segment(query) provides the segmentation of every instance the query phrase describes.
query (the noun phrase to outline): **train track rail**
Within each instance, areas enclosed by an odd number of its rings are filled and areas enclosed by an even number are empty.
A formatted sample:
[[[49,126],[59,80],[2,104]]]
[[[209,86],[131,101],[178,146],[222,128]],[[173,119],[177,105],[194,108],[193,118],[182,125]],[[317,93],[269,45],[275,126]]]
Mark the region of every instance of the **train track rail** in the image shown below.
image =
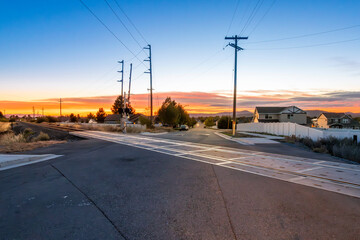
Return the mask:
[[[61,125],[58,123],[43,123],[39,124],[35,123],[30,123],[34,125],[50,129],[64,131],[68,132],[79,131],[84,131],[83,129],[79,129],[74,127],[69,126],[65,126]]]

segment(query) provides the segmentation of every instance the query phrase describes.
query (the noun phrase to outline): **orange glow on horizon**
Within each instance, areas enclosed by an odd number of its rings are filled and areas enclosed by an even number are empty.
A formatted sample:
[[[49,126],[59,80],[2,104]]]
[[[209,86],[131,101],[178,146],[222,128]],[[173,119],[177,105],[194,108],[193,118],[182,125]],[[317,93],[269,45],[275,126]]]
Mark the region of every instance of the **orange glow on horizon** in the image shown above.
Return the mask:
[[[239,94],[237,111],[247,110],[253,112],[255,106],[288,106],[295,105],[305,110],[322,110],[332,112],[352,112],[356,113],[360,112],[360,103],[344,98],[344,101],[327,101],[328,95],[314,95],[304,92],[282,92],[260,91],[256,92],[254,91],[247,94],[243,93]],[[177,102],[183,105],[189,114],[214,114],[222,112],[232,112],[232,98],[230,94],[195,92],[164,92],[154,94],[154,114],[158,110],[165,98],[169,96]],[[63,116],[72,113],[84,116],[91,112],[96,113],[99,108],[103,108],[107,113],[111,113],[111,107],[117,96],[96,96],[92,97],[85,97],[63,98],[62,111]],[[33,101],[0,101],[0,111],[6,110],[6,114],[33,114],[33,105],[35,109],[35,114],[42,114],[43,107],[45,115],[60,116],[60,105],[58,99],[45,99]],[[148,94],[135,94],[131,96],[131,102],[137,113],[149,114]]]

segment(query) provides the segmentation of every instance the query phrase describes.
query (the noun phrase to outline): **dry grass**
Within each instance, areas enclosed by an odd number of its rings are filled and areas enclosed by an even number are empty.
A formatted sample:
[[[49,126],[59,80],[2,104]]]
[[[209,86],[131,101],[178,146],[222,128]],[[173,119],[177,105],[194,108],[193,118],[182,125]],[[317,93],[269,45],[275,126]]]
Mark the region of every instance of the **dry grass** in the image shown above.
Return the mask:
[[[38,136],[33,139],[33,141],[46,141],[50,140],[50,138],[48,134],[41,132],[40,132]]]
[[[6,132],[10,130],[11,126],[11,123],[7,122],[0,122],[0,133]]]
[[[8,133],[7,133],[1,136],[0,141],[0,145],[10,145],[18,143],[25,143],[26,141],[26,137],[25,139],[24,134],[20,134],[16,135],[12,132]]]
[[[29,151],[37,148],[46,147],[56,144],[63,143],[67,142],[65,141],[59,141],[51,140],[49,141],[29,142],[30,143],[23,142],[19,143],[0,146],[0,153],[9,153],[18,152]]]

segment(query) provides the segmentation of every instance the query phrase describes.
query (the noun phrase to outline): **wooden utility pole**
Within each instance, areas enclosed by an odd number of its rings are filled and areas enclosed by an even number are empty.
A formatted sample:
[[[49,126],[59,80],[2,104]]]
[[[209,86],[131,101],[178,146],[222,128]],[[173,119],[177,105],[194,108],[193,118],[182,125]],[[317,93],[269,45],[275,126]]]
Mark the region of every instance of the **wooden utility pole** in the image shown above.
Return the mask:
[[[232,135],[235,136],[236,124],[236,103],[237,85],[237,52],[244,49],[238,46],[238,40],[245,40],[249,38],[247,37],[242,37],[235,35],[236,36],[229,37],[225,37],[225,40],[233,40],[236,42],[227,44],[235,49],[235,54],[234,73],[234,89],[233,108],[233,114],[232,131]]]
[[[150,75],[150,119],[152,123],[153,121],[153,100],[152,89],[153,91],[152,84],[152,60],[151,49],[151,45],[149,44],[143,49],[148,49],[149,51],[149,57],[143,61],[149,61],[149,69],[144,73],[149,73]]]
[[[122,67],[121,69],[122,70],[117,72],[121,73],[121,80],[118,80],[118,82],[121,82],[121,97],[122,101],[124,100],[123,97],[123,81],[124,77],[123,79],[124,69],[124,60],[120,61],[117,62],[120,63]]]
[[[130,96],[131,84],[132,70],[132,62],[130,65],[129,81],[128,98],[128,104],[130,104]]]
[[[62,117],[62,100],[61,97],[59,103],[60,101],[60,117]]]

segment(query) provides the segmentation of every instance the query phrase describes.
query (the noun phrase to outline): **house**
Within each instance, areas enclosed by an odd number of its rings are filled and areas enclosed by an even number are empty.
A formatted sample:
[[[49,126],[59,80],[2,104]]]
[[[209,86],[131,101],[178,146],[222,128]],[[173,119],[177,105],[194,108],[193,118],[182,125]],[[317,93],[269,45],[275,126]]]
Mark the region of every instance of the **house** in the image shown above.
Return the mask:
[[[105,118],[104,123],[109,124],[120,124],[121,119],[121,115],[119,114],[111,114],[109,115]]]
[[[358,121],[351,119],[353,118],[349,115],[344,113],[334,113],[329,112],[325,113],[322,113],[317,119],[317,123],[315,127],[322,128],[340,128],[355,129],[359,129],[360,125]]]
[[[253,121],[254,122],[291,122],[304,125],[307,124],[307,117],[306,112],[295,106],[289,106],[287,107],[256,107],[254,112]]]

